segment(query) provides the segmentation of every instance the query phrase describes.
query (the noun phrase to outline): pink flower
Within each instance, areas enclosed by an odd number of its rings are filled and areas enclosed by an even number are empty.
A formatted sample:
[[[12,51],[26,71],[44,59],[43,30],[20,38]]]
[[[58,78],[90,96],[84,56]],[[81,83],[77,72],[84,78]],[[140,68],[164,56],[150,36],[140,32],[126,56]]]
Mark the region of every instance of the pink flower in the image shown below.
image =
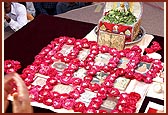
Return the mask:
[[[62,108],[62,103],[60,99],[58,98],[54,98],[52,102],[53,102],[52,106],[56,109],[58,109]]]
[[[108,90],[109,96],[113,97],[114,96],[119,96],[120,93],[118,89],[116,88],[112,88]]]
[[[75,100],[73,99],[65,99],[62,103],[62,107],[68,110],[72,109],[75,103]]]
[[[80,97],[80,91],[76,89],[72,91],[69,93],[69,94],[71,98],[76,99]]]
[[[153,53],[155,51],[151,48],[145,48],[145,50],[149,55],[149,53]]]
[[[11,60],[5,60],[4,65],[4,71],[5,73],[16,72],[19,68],[20,70],[21,66],[19,61]]]
[[[109,113],[105,110],[101,109],[96,112],[98,113]]]
[[[84,103],[80,102],[75,102],[73,110],[76,112],[82,112],[83,113],[86,109],[86,107]]]
[[[90,88],[92,92],[93,90],[93,92],[98,90],[100,88],[99,84],[95,83],[93,85],[92,83],[89,87],[89,90]]]
[[[93,108],[85,108],[87,109],[83,112],[86,113],[97,113],[95,109]]]

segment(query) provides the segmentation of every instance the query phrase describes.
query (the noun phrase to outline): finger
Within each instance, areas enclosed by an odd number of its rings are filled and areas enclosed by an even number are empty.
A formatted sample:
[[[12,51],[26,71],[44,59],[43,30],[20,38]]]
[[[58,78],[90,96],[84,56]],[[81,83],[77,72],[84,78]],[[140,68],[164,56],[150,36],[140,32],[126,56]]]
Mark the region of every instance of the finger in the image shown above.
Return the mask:
[[[16,83],[17,88],[19,95],[19,96],[28,95],[28,90],[24,82],[21,78],[17,73],[14,73],[14,74],[13,78]]]
[[[6,74],[4,78],[4,89],[8,94],[11,93],[12,89],[12,86],[14,81],[13,80],[13,76],[15,75],[14,71],[13,73]]]
[[[12,107],[13,113],[19,113],[17,112],[21,109],[19,108],[22,108],[21,101],[20,101],[17,93],[14,93],[13,96]]]
[[[4,110],[5,112],[9,104],[9,101],[7,99],[8,95],[11,93],[12,89],[10,85],[8,84],[10,83],[12,79],[13,73],[9,73],[11,74],[6,74],[4,77]]]
[[[4,91],[7,95],[11,93],[12,89],[12,87],[8,84],[4,84]]]
[[[8,73],[10,74],[6,74],[4,77],[4,84],[6,84],[12,80],[13,79],[14,73]]]
[[[18,92],[18,95],[20,99],[22,102],[22,106],[25,106],[30,105],[30,101],[29,94],[28,90],[24,82],[21,78],[17,73],[13,74],[15,75],[13,78],[16,83]]]
[[[21,78],[16,72],[13,77],[14,81],[16,82],[18,93],[17,97],[19,97],[19,100],[15,102],[18,102],[18,104],[21,104],[22,108],[22,110],[20,111],[27,112],[32,112],[33,111],[31,106],[30,103],[29,93],[27,87],[24,82]]]
[[[31,106],[29,101],[22,99],[24,98],[19,98],[21,97],[17,94],[19,93],[14,93],[13,96],[13,102],[12,103],[13,107],[12,105],[13,109],[13,113],[32,113],[33,111],[33,110],[32,106]]]

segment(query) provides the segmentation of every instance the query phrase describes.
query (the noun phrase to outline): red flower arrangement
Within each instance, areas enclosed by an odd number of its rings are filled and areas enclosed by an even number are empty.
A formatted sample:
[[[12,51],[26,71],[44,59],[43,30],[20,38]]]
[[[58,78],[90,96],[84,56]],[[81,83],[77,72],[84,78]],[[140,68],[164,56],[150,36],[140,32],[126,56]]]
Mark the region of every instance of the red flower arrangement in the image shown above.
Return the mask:
[[[5,60],[4,65],[4,71],[5,73],[16,72],[17,70],[21,68],[21,65],[19,61],[11,60]]]
[[[151,48],[145,48],[146,53],[149,53],[147,54],[151,53],[156,52],[162,49],[159,43],[155,41],[153,41],[151,46],[149,47]]]
[[[72,109],[76,112],[89,113],[107,113],[107,111],[100,108],[103,102],[108,97],[117,97],[118,101],[114,109],[109,112],[114,113],[134,113],[136,110],[136,104],[141,98],[139,94],[135,92],[127,93],[121,93],[118,89],[113,87],[115,80],[119,77],[125,77],[131,79],[135,79],[139,81],[142,81],[146,83],[151,83],[153,78],[155,78],[157,74],[162,68],[162,64],[160,60],[151,59],[147,56],[142,56],[140,47],[136,46],[119,51],[114,48],[110,48],[106,46],[99,46],[96,42],[85,39],[77,40],[73,38],[63,36],[63,37],[56,38],[48,45],[42,49],[40,53],[36,56],[34,62],[22,71],[21,77],[22,77],[28,87],[29,87],[30,97],[32,101],[36,101],[43,104],[54,107],[56,109],[64,108],[70,110],[68,109]],[[43,87],[31,85],[33,81],[36,73],[39,73],[49,77],[46,82],[46,83]],[[87,107],[84,102],[78,101],[77,100],[86,90],[90,90],[90,91],[95,93],[96,97],[92,98]],[[61,94],[55,91],[52,91],[53,87],[58,84],[68,85],[72,86],[74,90],[68,93]],[[144,74],[138,73],[134,70],[138,67],[137,66],[141,61],[146,62],[150,62],[152,65],[151,69]],[[104,54],[109,53],[112,57],[108,60],[108,64],[100,65],[95,64],[95,59],[98,54]],[[97,72],[102,72],[109,73],[102,84],[92,83],[93,79]],[[56,60],[60,60],[69,66],[62,71],[63,72],[58,72],[55,68],[51,67],[52,63]],[[79,68],[83,68],[87,70],[85,78],[74,78],[74,72],[78,70]],[[89,49],[90,52],[85,59],[86,60],[81,60],[78,58],[79,52],[84,49]],[[73,45],[72,49],[67,55],[63,55],[60,51],[65,44],[68,45]],[[125,69],[118,67],[119,62],[122,57],[128,58],[129,60]],[[155,51],[161,48],[159,46],[155,41],[152,47]],[[10,61],[6,61],[5,66],[8,69]],[[15,67],[15,71],[19,66],[11,66]],[[13,60],[11,64],[14,64]],[[4,70],[7,72],[7,69]]]

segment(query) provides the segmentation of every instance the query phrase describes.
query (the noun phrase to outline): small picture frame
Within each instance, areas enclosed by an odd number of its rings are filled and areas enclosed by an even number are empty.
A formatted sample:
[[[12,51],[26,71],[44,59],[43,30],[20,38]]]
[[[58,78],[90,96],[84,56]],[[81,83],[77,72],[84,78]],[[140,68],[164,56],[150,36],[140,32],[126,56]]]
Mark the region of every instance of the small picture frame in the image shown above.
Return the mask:
[[[115,108],[117,104],[118,99],[115,97],[106,97],[108,98],[104,100],[102,104],[100,109],[104,109],[108,111],[109,112],[114,109],[115,109]]]
[[[101,84],[103,83],[106,78],[109,74],[110,73],[106,73],[102,71],[101,72],[97,72],[95,76],[94,76],[92,81],[91,81],[94,85],[94,83]]]
[[[135,72],[139,73],[144,74],[151,69],[152,64],[150,63],[145,62],[141,62],[137,65],[139,66],[135,69]]]
[[[61,51],[60,49],[60,53],[61,53],[65,56],[66,56],[70,53],[73,48],[73,45],[66,45],[65,43],[62,47]]]
[[[93,92],[89,90],[85,90],[85,92],[79,95],[81,96],[76,100],[76,102],[80,102],[78,101],[82,102],[87,106],[88,106],[92,99],[92,98],[96,97],[96,93]]]
[[[83,80],[86,75],[87,70],[84,68],[79,68],[75,73],[74,71],[73,77],[77,78],[81,78]]]
[[[90,49],[82,49],[79,53],[77,57],[78,59],[84,61],[89,54],[90,53]]]
[[[120,58],[120,59],[119,63],[117,67],[120,68],[126,69],[127,68],[127,64],[128,64],[130,60],[128,58],[124,57]]]
[[[65,63],[60,61],[55,61],[51,66],[51,67],[56,69],[57,71],[61,72],[66,68],[69,66]]]
[[[115,80],[114,85],[114,87],[119,89],[120,90],[124,91],[127,87],[130,82],[130,79],[128,79],[123,77],[119,77]]]
[[[73,87],[69,85],[57,84],[58,85],[54,86],[52,91],[53,91],[57,92],[61,94],[65,93],[69,93],[75,89]]]
[[[95,59],[95,65],[101,66],[100,65],[102,66],[107,65],[109,61],[112,56],[108,53],[101,53],[97,55]]]
[[[43,87],[46,83],[46,82],[49,77],[50,76],[45,76],[41,74],[37,73],[38,74],[35,74],[34,80],[32,84],[33,85],[38,86],[36,85]]]

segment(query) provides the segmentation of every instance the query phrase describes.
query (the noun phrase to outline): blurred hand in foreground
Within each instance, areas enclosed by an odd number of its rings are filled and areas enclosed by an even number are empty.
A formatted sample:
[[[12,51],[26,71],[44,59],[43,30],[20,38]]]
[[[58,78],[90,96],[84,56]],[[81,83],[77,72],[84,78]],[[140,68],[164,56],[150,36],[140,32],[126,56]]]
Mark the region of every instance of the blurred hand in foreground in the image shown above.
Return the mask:
[[[31,105],[30,106],[30,101],[29,94],[28,90],[24,82],[21,78],[17,73],[10,73],[6,75],[5,74],[4,81],[4,110],[5,112],[9,104],[9,102],[7,98],[9,94],[10,94],[12,90],[11,83],[14,82],[16,84],[17,88],[17,92],[16,92],[12,94],[13,98],[12,105],[12,109],[13,113],[32,113],[33,111],[33,109]]]

